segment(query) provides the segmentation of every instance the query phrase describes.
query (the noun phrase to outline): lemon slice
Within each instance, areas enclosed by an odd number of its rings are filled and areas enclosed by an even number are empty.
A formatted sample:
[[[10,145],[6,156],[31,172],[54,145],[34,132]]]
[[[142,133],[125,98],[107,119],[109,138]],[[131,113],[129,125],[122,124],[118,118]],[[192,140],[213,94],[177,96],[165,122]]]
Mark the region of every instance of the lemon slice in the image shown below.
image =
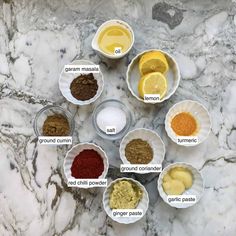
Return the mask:
[[[165,95],[167,91],[167,81],[165,77],[162,73],[158,72],[154,72],[143,76],[140,80],[139,83],[138,88],[139,94],[143,99],[145,94],[160,94],[160,99],[162,99]]]
[[[169,68],[168,63],[164,54],[158,51],[152,51],[144,54],[141,58],[139,62],[139,69],[141,76],[153,72],[159,72],[165,74],[168,70]]]

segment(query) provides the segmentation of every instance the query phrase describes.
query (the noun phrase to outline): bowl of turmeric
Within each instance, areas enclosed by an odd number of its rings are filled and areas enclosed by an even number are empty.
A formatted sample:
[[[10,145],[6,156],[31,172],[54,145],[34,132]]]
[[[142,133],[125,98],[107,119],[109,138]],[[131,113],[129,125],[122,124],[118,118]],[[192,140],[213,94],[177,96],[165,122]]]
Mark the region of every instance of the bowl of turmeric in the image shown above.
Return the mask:
[[[173,141],[179,145],[186,146],[194,146],[199,144],[203,142],[207,138],[209,134],[211,129],[211,125],[210,116],[206,108],[201,104],[195,101],[189,100],[185,100],[178,103],[171,107],[166,116],[165,123],[165,128],[168,135],[171,139]]]

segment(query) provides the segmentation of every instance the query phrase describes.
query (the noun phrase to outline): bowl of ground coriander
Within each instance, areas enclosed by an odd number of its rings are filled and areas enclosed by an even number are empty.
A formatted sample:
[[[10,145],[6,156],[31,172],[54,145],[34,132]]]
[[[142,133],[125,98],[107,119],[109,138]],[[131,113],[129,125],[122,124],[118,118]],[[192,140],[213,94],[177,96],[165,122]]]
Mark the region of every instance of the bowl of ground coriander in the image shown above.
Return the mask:
[[[59,106],[55,105],[49,105],[44,107],[36,114],[33,125],[35,134],[38,136],[72,136],[74,131],[74,123],[73,116],[67,111],[63,108]]]
[[[120,150],[120,155],[121,159],[124,164],[129,164],[133,165],[138,164],[144,165],[153,164],[159,164],[161,165],[164,159],[165,153],[165,146],[162,140],[159,135],[155,132],[149,129],[142,128],[138,128],[131,131],[127,133],[124,137],[121,142],[119,152]],[[141,173],[145,173],[147,172],[143,172]]]
[[[96,71],[97,67],[93,62],[86,60],[75,60],[64,68],[60,76],[59,83],[59,87],[62,94],[68,101],[76,105],[87,105],[93,102],[98,99],[102,92],[104,86],[104,82],[102,73],[98,67],[98,71]]]

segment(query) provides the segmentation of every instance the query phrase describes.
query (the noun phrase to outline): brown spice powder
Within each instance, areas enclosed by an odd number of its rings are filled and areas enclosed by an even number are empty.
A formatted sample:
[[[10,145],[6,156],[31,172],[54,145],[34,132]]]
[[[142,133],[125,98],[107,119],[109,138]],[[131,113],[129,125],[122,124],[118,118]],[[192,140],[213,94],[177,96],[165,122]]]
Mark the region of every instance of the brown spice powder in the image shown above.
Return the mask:
[[[68,136],[70,132],[70,127],[67,118],[60,114],[56,114],[48,116],[44,122],[43,127],[43,135],[46,136]]]
[[[147,164],[151,162],[153,158],[153,150],[147,141],[145,141],[141,139],[135,139],[131,141],[130,141],[125,148],[125,155],[128,161],[132,164]]]
[[[97,80],[94,77],[92,73],[88,74],[84,74],[80,75],[71,82],[70,88],[72,96],[79,100],[83,101],[88,100],[92,98],[96,95],[98,88]]]

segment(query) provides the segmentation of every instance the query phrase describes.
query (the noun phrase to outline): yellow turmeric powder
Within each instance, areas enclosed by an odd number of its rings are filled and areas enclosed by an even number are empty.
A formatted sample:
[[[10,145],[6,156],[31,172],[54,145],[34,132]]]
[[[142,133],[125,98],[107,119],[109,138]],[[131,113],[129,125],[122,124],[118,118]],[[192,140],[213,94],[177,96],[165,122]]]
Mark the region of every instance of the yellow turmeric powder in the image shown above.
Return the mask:
[[[171,127],[177,135],[182,136],[189,136],[194,135],[195,132],[196,134],[197,128],[197,123],[195,119],[191,114],[186,112],[183,112],[178,114],[172,119],[171,123]]]

